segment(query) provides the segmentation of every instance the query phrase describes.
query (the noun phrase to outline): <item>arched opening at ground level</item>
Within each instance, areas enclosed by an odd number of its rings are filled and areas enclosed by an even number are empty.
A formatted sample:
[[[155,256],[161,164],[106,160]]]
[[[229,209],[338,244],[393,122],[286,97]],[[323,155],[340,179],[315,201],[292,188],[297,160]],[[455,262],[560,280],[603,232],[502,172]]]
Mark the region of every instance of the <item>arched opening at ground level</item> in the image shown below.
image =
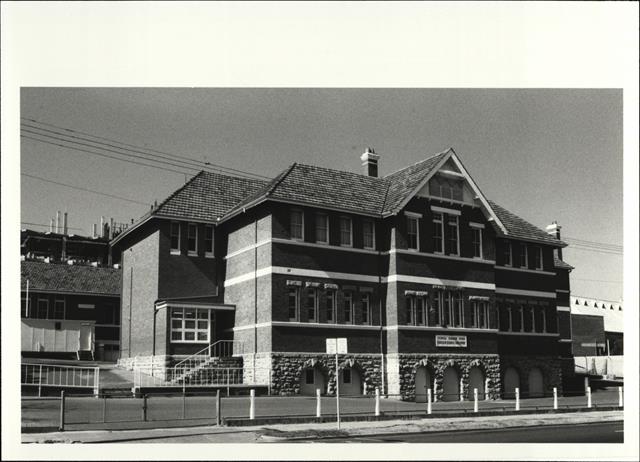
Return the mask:
[[[534,398],[537,397],[544,397],[544,384],[543,375],[540,369],[535,367],[530,369],[528,377],[528,393],[526,397]]]
[[[514,367],[509,367],[504,371],[503,390],[503,397],[507,399],[515,399],[515,389],[520,387],[520,377],[518,372]]]
[[[448,366],[450,367],[445,368],[443,375],[443,390],[442,401],[458,401],[460,398],[460,384],[458,371],[454,367]]]
[[[302,370],[300,378],[300,395],[316,396],[316,389],[320,389],[321,394],[326,394],[327,388],[327,381],[325,376],[317,366],[312,368],[307,368]]]
[[[474,399],[474,389],[478,389],[478,399],[482,401],[485,397],[485,375],[480,367],[474,366],[469,369],[469,380],[467,392],[467,399],[472,400]]]
[[[345,368],[340,371],[340,395],[345,396],[355,396],[362,395],[363,391],[363,383],[362,378],[360,373],[357,369],[351,368]]]
[[[427,402],[427,390],[432,387],[432,377],[430,371],[426,367],[422,366],[417,368],[415,378],[415,402]],[[432,391],[432,400],[433,398],[433,389]]]

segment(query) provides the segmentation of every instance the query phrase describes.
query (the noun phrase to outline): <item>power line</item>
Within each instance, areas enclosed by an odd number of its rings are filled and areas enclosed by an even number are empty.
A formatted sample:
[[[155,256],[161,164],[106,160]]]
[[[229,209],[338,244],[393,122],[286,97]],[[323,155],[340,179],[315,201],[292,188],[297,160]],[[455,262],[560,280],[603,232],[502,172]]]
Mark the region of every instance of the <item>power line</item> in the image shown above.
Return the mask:
[[[574,280],[585,281],[596,282],[611,283],[618,284],[622,284],[622,281],[603,280],[595,279],[574,278],[573,277],[570,279]]]
[[[50,225],[38,223],[24,222],[22,221],[19,223],[33,226],[37,226],[50,227]],[[82,231],[84,230],[83,228],[71,227],[67,226],[67,229],[73,229]]]
[[[23,124],[28,127],[72,138],[79,139],[97,144],[101,144],[123,150],[127,150],[147,155],[175,161],[178,159],[183,159],[182,163],[188,163],[191,165],[197,165],[199,169],[208,167],[214,170],[233,172],[237,175],[244,176],[251,176],[266,179],[270,179],[269,177],[262,175],[213,163],[206,161],[202,161],[189,157],[145,147],[131,144],[108,138],[44,122],[38,121],[34,119],[22,117],[21,119],[38,124],[52,127],[69,132],[84,135],[93,138],[108,141],[122,146],[126,146],[129,148],[122,148],[122,147],[85,138],[39,127],[35,127],[31,125]],[[139,151],[141,149],[148,152]],[[157,154],[151,154],[153,152]],[[164,154],[159,156],[158,154]]]
[[[622,250],[623,246],[615,244],[610,244],[598,242],[579,239],[568,237],[564,238],[569,242],[573,241],[577,244],[594,247],[605,248],[609,248],[617,250]]]
[[[575,246],[571,246],[569,249],[594,252],[606,254],[617,255],[623,255],[623,252],[605,250],[603,249],[599,249],[584,247]]]
[[[43,178],[33,175],[25,173],[21,173],[22,176],[24,176],[42,181],[66,187],[83,191],[89,192],[95,194],[113,198],[125,201],[139,204],[144,205],[150,205],[150,203],[147,203],[123,197],[106,193],[101,192],[89,189],[75,186],[64,183],[54,181]]]
[[[71,146],[69,146],[57,143],[51,141],[38,139],[27,135],[21,134],[21,137],[47,144],[91,154],[112,159],[130,163],[143,166],[154,168],[171,172],[183,175],[188,173],[163,167],[144,163],[131,160],[128,160],[108,155],[103,153],[99,153]]]

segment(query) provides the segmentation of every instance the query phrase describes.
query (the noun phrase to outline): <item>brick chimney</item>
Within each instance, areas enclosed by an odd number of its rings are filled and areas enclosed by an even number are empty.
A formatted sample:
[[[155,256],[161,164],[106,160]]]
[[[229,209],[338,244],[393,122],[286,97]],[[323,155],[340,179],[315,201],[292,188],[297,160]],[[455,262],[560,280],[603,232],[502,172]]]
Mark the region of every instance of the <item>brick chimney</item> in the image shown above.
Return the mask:
[[[559,240],[561,239],[560,234],[561,226],[556,223],[558,222],[554,221],[553,223],[547,226],[546,227],[546,232],[554,237]],[[562,248],[558,248],[557,251],[558,257],[561,261],[562,259]]]
[[[380,156],[376,154],[372,148],[368,147],[366,151],[362,154],[360,158],[362,162],[364,169],[364,174],[371,177],[378,177],[378,161]]]

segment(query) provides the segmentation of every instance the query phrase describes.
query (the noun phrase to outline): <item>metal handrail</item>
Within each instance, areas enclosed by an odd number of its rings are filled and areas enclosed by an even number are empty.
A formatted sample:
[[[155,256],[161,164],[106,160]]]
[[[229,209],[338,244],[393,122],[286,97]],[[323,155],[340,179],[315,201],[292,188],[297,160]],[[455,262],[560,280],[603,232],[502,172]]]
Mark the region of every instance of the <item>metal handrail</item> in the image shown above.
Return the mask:
[[[233,353],[233,349],[236,343],[242,347],[243,342],[235,340],[219,340],[199,351],[191,355],[173,366],[174,368],[183,367],[188,364],[192,364],[196,359],[197,361],[193,367],[195,367],[206,360],[207,358],[224,356],[222,355],[211,354],[213,349],[214,354],[217,349],[224,350],[225,353]],[[231,348],[220,348],[221,346],[225,346],[231,344]],[[231,355],[223,355],[227,357]]]

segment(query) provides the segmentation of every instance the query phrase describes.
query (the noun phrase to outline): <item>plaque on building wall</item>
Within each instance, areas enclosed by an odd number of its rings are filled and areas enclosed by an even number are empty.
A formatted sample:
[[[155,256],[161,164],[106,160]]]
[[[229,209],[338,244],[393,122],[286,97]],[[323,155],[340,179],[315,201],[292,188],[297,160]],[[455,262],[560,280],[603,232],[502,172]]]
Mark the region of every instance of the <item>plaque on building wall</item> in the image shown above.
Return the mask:
[[[455,336],[457,335],[436,335],[436,347],[467,347],[467,336],[461,335]]]

